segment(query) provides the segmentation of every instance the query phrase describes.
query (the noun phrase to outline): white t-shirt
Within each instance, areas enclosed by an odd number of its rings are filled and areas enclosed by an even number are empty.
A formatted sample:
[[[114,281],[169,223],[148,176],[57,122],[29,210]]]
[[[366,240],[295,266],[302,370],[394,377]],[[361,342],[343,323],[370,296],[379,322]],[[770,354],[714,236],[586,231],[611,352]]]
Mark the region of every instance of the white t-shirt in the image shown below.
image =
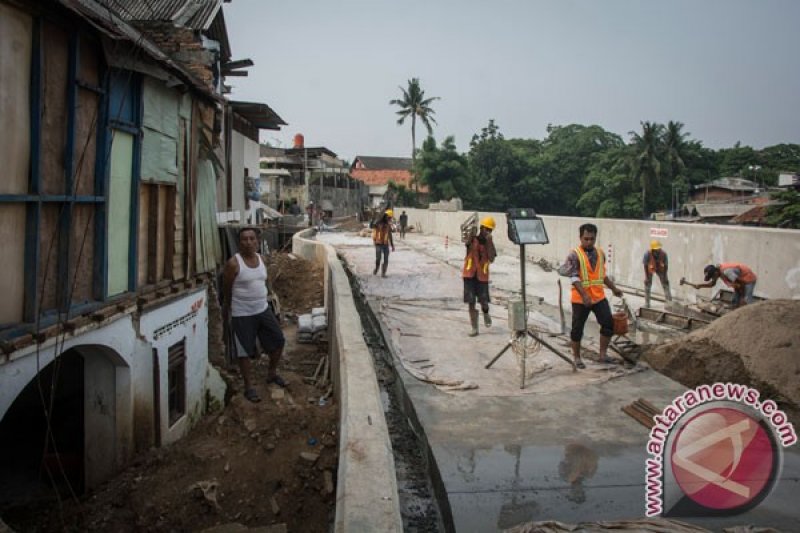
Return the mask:
[[[236,317],[257,315],[267,309],[268,305],[267,297],[268,293],[266,285],[267,271],[260,255],[257,255],[259,264],[254,269],[248,266],[238,252],[235,256],[239,265],[239,271],[233,283],[231,307],[231,316]]]

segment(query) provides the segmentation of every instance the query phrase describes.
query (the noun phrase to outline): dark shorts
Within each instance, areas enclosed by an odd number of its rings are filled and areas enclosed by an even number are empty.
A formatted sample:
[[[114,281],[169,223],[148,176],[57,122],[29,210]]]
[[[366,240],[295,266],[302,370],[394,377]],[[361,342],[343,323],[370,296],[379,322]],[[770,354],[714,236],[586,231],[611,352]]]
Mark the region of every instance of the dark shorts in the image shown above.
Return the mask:
[[[584,325],[590,313],[594,313],[597,320],[601,327],[600,332],[601,336],[611,337],[613,334],[613,319],[610,306],[607,299],[604,299],[587,308],[582,304],[572,303],[572,326],[570,336],[572,341],[580,342],[583,336]]]
[[[256,340],[257,338],[262,348],[269,354],[285,346],[285,339],[276,317],[271,308],[268,307],[265,311],[256,315],[237,317],[232,317],[232,327],[235,338],[238,357],[249,357],[254,358],[260,355],[257,349]]]
[[[483,306],[490,304],[489,291],[489,282],[481,282],[475,277],[471,278],[463,278],[463,293],[464,303],[473,304],[477,301]]]

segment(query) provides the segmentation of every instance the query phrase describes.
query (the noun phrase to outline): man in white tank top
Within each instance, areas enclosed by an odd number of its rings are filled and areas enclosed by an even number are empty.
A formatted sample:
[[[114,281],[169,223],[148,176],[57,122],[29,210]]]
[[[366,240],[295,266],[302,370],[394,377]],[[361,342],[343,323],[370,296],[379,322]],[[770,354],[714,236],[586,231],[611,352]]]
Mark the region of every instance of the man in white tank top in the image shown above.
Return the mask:
[[[285,340],[275,315],[268,305],[267,270],[262,256],[257,253],[258,247],[257,231],[252,228],[245,228],[239,231],[239,253],[235,254],[225,265],[223,273],[223,317],[227,324],[230,319],[231,333],[234,338],[241,373],[243,378],[246,398],[253,402],[259,402],[260,398],[254,386],[250,359],[260,357],[256,339],[269,356],[268,383],[274,383],[282,387],[286,387],[286,382],[277,373],[277,367],[285,344]]]

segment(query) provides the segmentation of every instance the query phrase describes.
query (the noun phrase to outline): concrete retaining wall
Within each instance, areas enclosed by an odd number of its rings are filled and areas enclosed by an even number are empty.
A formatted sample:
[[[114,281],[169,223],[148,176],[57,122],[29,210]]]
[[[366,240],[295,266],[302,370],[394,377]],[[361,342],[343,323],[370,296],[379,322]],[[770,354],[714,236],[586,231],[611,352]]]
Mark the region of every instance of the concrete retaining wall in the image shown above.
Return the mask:
[[[689,287],[680,287],[678,281],[682,277],[694,282],[702,282],[704,266],[711,263],[730,262],[741,262],[751,267],[758,277],[755,295],[773,299],[780,298],[800,299],[800,231],[783,229],[629,220],[543,216],[550,241],[548,245],[526,245],[526,257],[535,259],[544,258],[552,262],[563,262],[571,248],[578,244],[578,229],[581,224],[591,222],[599,227],[598,244],[606,251],[609,261],[608,270],[615,280],[625,285],[641,288],[644,282],[642,259],[655,233],[669,256],[671,285],[674,293],[685,298],[696,291]],[[472,212],[445,212],[420,209],[407,209],[410,225],[420,224],[423,233],[438,235],[448,238],[451,247],[460,247],[460,225]],[[518,255],[520,250],[507,239],[505,214],[500,213],[479,213],[481,217],[491,214],[497,222],[494,240],[499,252]],[[712,289],[705,289],[699,292],[708,297],[721,287],[721,283]],[[660,288],[656,282],[656,292],[660,294]]]
[[[397,483],[391,443],[380,397],[380,392],[371,354],[363,338],[360,317],[357,311],[347,276],[332,246],[308,239],[314,234],[314,230],[306,230],[293,236],[293,253],[305,259],[321,263],[324,267],[325,283],[325,304],[328,310],[330,347],[335,390],[340,405],[339,454],[335,532],[403,531],[400,513]]]

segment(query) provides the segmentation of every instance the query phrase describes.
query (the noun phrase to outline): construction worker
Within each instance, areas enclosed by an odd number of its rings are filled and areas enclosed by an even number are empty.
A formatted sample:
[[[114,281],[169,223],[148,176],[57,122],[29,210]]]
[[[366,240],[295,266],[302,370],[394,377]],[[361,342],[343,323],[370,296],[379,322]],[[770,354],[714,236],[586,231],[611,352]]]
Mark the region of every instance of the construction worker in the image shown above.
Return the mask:
[[[403,210],[399,218],[399,226],[401,239],[405,239],[406,230],[408,223],[408,216],[405,210]]]
[[[600,326],[600,362],[606,363],[613,362],[606,354],[613,331],[613,320],[610,306],[605,295],[604,286],[610,288],[615,296],[622,297],[622,292],[605,273],[605,257],[603,251],[595,245],[598,228],[592,224],[584,224],[579,227],[580,246],[573,249],[568,255],[561,272],[570,278],[572,285],[571,293],[572,313],[571,346],[575,364],[580,370],[585,368],[581,355],[580,343],[582,339],[585,323],[590,313],[594,314]]]
[[[386,209],[380,220],[374,224],[372,234],[373,242],[375,246],[376,256],[375,268],[372,275],[377,275],[379,267],[381,267],[381,256],[383,256],[383,264],[381,274],[385,279],[388,265],[389,253],[390,245],[392,253],[395,250],[393,242],[391,222],[393,215],[393,209]]]
[[[645,278],[645,298],[646,302],[645,306],[649,308],[651,305],[651,291],[653,279],[653,274],[657,275],[660,281],[666,301],[672,301],[671,294],[667,272],[668,270],[668,258],[666,252],[663,251],[660,241],[653,239],[650,243],[650,248],[644,255],[643,261]]]
[[[687,284],[697,289],[713,287],[719,278],[725,284],[734,289],[734,295],[732,303],[738,307],[747,304],[753,304],[754,288],[756,284],[757,278],[756,274],[747,266],[741,263],[731,263],[714,264],[708,265],[704,268],[704,275],[705,283],[700,284],[696,284],[681,280],[681,284]]]
[[[479,334],[478,328],[479,316],[476,307],[476,300],[480,302],[486,328],[490,327],[492,323],[489,313],[489,264],[495,260],[497,254],[492,239],[492,232],[496,226],[495,220],[490,215],[481,220],[478,234],[471,239],[466,245],[466,253],[462,273],[464,292],[464,302],[468,304],[471,329],[469,336],[473,337]]]

